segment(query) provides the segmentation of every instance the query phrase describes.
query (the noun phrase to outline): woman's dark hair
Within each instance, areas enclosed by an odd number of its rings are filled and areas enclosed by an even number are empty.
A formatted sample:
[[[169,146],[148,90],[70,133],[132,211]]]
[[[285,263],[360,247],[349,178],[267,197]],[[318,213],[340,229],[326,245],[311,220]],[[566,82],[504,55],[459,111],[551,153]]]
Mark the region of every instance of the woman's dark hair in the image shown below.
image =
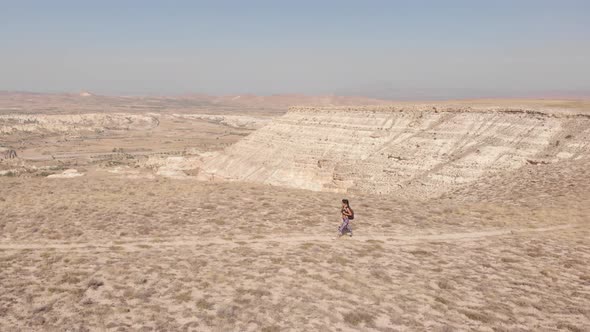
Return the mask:
[[[342,199],[342,203],[347,204],[345,205],[349,206],[349,203],[348,199]]]

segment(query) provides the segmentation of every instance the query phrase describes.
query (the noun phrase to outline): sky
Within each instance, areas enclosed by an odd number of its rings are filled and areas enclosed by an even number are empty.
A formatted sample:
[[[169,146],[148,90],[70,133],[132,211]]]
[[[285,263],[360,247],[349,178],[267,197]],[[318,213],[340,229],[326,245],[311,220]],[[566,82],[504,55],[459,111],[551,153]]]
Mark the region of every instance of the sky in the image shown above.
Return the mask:
[[[16,1],[0,0],[0,91],[73,92],[85,91],[114,95],[167,95],[193,93],[223,95],[248,93],[266,95],[285,93],[355,95],[400,99],[429,99],[590,94],[590,1],[582,0],[412,0],[403,1],[359,0],[266,0],[168,1],[134,0]]]

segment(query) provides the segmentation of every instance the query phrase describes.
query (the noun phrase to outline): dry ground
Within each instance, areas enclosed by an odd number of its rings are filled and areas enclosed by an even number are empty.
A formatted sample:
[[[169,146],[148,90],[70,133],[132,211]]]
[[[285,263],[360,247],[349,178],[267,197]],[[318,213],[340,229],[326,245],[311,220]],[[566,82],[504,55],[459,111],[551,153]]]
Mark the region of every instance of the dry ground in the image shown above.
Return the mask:
[[[335,239],[341,195],[250,184],[200,182],[189,178],[182,180],[164,178],[140,166],[150,154],[180,154],[190,148],[211,152],[233,143],[252,131],[200,120],[182,120],[162,116],[160,126],[150,131],[110,132],[69,136],[18,133],[1,137],[1,145],[17,149],[23,159],[0,162],[0,171],[20,167],[31,171],[0,175],[0,331],[517,331],[590,331],[590,159],[560,163],[532,165],[449,192],[439,199],[417,200],[362,194],[348,196],[356,213],[354,236]],[[42,97],[33,97],[27,105],[22,97],[0,99],[0,112],[97,112],[103,107],[119,112],[150,112],[195,114],[231,112],[200,100],[101,98],[81,102],[77,96],[44,104]],[[61,179],[43,177],[70,167],[77,168],[85,176]],[[564,101],[538,101],[539,106],[586,107],[587,103]],[[243,115],[273,117],[282,112],[258,108],[242,110]]]
[[[576,176],[564,176],[532,195],[516,185],[513,189],[525,196],[516,205],[496,194],[491,201],[462,201],[447,199],[418,202],[399,201],[377,196],[350,197],[357,214],[354,237],[334,240],[340,195],[252,185],[212,183],[163,179],[121,179],[99,173],[72,179],[24,178],[1,177],[0,209],[0,331],[94,330],[191,331],[283,330],[474,331],[584,331],[590,329],[590,231],[590,186],[587,180],[588,170]],[[544,196],[553,192],[562,193],[558,197]]]

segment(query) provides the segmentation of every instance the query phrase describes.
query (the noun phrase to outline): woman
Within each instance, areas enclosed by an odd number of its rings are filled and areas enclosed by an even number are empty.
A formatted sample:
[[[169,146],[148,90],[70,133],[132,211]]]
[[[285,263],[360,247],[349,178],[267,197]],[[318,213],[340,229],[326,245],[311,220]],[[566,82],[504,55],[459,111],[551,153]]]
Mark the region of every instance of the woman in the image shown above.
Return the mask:
[[[349,202],[347,199],[343,199],[342,202],[341,215],[342,219],[342,223],[338,230],[339,232],[339,237],[343,235],[344,235],[344,233],[348,232],[350,237],[352,237],[352,228],[350,224],[350,220],[354,219],[354,213],[350,206]]]

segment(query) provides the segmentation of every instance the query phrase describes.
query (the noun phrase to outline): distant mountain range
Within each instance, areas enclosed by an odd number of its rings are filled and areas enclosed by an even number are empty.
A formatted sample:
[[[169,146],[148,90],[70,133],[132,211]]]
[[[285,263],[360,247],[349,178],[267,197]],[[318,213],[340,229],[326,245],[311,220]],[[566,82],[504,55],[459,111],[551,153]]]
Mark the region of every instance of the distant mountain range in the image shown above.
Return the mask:
[[[458,94],[431,89],[409,91],[395,90],[383,91],[378,96],[370,97],[347,95],[314,95],[292,94],[259,95],[249,94],[215,96],[203,94],[188,94],[168,96],[123,96],[101,95],[86,91],[75,93],[47,93],[12,91],[0,91],[0,110],[25,111],[29,112],[37,110],[100,110],[106,107],[110,109],[156,111],[165,110],[216,107],[239,108],[276,109],[286,110],[290,106],[344,106],[392,104],[398,102],[417,102],[444,101],[464,103],[477,100],[481,102],[485,99],[487,104],[493,104],[501,100],[508,101],[525,100],[590,100],[590,92],[578,91],[563,92],[549,91],[544,93],[513,95],[497,95],[475,91]]]
[[[120,96],[100,95],[85,91],[78,93],[49,93],[0,91],[0,98],[14,101],[19,100],[30,102],[45,100],[58,101],[78,101],[82,98],[87,102],[96,102],[100,100],[108,101],[137,100],[147,101],[151,100],[156,101],[168,100],[183,101],[200,104],[221,106],[225,105],[230,106],[267,107],[286,107],[294,105],[310,105],[327,106],[332,105],[336,106],[349,105],[375,105],[391,103],[390,100],[356,96],[318,95],[286,94],[268,95],[268,96],[248,94],[216,96],[203,94],[188,94],[168,96]]]

